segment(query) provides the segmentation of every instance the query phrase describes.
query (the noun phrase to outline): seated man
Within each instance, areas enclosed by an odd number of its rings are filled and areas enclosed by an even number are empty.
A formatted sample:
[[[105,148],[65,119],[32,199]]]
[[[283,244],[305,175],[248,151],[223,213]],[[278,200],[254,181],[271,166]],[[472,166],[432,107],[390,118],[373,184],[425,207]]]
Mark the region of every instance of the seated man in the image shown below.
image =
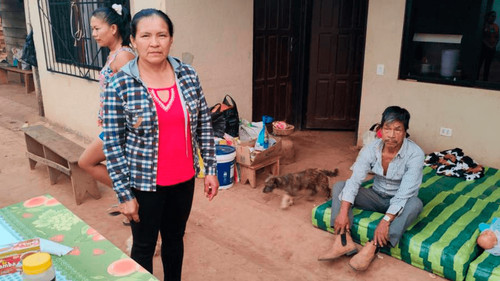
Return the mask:
[[[333,188],[331,222],[331,226],[336,230],[332,248],[317,259],[321,261],[330,261],[344,255],[356,253],[356,247],[349,233],[353,222],[352,206],[365,210],[380,212],[386,214],[376,228],[373,239],[365,244],[361,251],[350,260],[349,265],[356,270],[366,270],[380,247],[388,246],[395,247],[406,229],[410,226],[422,210],[423,204],[417,196],[422,179],[425,154],[419,146],[407,138],[410,115],[406,109],[394,105],[385,109],[381,119],[382,137],[370,143],[361,150],[359,156],[354,165],[352,176],[346,181],[336,183]],[[374,175],[373,188],[359,188],[370,170]]]

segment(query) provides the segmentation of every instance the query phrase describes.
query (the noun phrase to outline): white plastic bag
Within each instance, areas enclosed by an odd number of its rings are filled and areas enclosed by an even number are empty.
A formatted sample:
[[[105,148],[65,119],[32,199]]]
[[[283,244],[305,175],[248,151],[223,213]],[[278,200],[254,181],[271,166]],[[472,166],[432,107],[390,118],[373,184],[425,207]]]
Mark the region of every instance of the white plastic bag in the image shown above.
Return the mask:
[[[373,124],[368,131],[364,132],[362,136],[363,146],[366,146],[377,138],[377,131],[379,127],[379,124],[377,123],[375,124]]]
[[[377,139],[377,131],[379,130],[380,124],[378,123],[376,123],[372,125],[369,130],[365,131],[362,136],[363,147],[364,147],[370,143]],[[354,163],[350,168],[350,170],[353,170]],[[358,157],[359,157],[359,153],[358,155],[355,162],[356,162]]]
[[[244,119],[241,119],[239,130],[239,134],[241,142],[242,141],[249,141],[257,138],[259,134],[263,127],[263,122],[250,122]]]
[[[13,54],[13,66],[17,66],[19,61],[21,61],[22,53],[22,49],[16,48],[12,48],[11,51]]]

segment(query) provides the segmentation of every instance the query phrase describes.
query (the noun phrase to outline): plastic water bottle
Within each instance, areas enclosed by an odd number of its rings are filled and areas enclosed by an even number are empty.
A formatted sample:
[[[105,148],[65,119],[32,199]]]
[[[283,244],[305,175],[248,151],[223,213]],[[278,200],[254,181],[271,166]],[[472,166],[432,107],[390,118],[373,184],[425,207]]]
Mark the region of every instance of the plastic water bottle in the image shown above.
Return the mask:
[[[51,258],[50,254],[46,253],[35,253],[23,259],[22,263],[23,273],[22,278],[26,281],[55,281],[55,271],[53,267]]]

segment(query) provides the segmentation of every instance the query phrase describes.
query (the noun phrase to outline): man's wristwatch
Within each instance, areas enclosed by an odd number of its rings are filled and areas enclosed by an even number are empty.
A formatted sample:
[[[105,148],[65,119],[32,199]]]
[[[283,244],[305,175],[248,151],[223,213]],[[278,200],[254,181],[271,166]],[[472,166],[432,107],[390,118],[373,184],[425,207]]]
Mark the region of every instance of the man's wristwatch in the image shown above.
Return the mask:
[[[383,220],[384,220],[390,223],[391,222],[391,218],[387,215],[386,214],[383,218]]]

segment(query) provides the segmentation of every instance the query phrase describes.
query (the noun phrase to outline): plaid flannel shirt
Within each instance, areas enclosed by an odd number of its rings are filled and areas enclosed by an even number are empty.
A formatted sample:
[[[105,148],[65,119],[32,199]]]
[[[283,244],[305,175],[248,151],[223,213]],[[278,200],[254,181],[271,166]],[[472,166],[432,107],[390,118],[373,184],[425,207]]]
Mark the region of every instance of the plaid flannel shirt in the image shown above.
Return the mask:
[[[159,128],[155,104],[148,92],[147,87],[140,78],[136,59],[131,61],[113,76],[105,91],[103,122],[104,142],[103,150],[107,160],[107,169],[113,183],[113,187],[120,203],[134,199],[132,188],[144,191],[156,191],[156,186]],[[211,121],[211,117],[197,74],[191,66],[181,63],[177,58],[167,57],[174,70],[179,94],[184,109],[185,119],[185,138],[187,138],[187,130],[191,129],[191,141],[193,150],[194,168],[197,174],[200,169],[197,148],[199,148],[205,164],[205,175],[216,175],[216,162],[214,136]]]

